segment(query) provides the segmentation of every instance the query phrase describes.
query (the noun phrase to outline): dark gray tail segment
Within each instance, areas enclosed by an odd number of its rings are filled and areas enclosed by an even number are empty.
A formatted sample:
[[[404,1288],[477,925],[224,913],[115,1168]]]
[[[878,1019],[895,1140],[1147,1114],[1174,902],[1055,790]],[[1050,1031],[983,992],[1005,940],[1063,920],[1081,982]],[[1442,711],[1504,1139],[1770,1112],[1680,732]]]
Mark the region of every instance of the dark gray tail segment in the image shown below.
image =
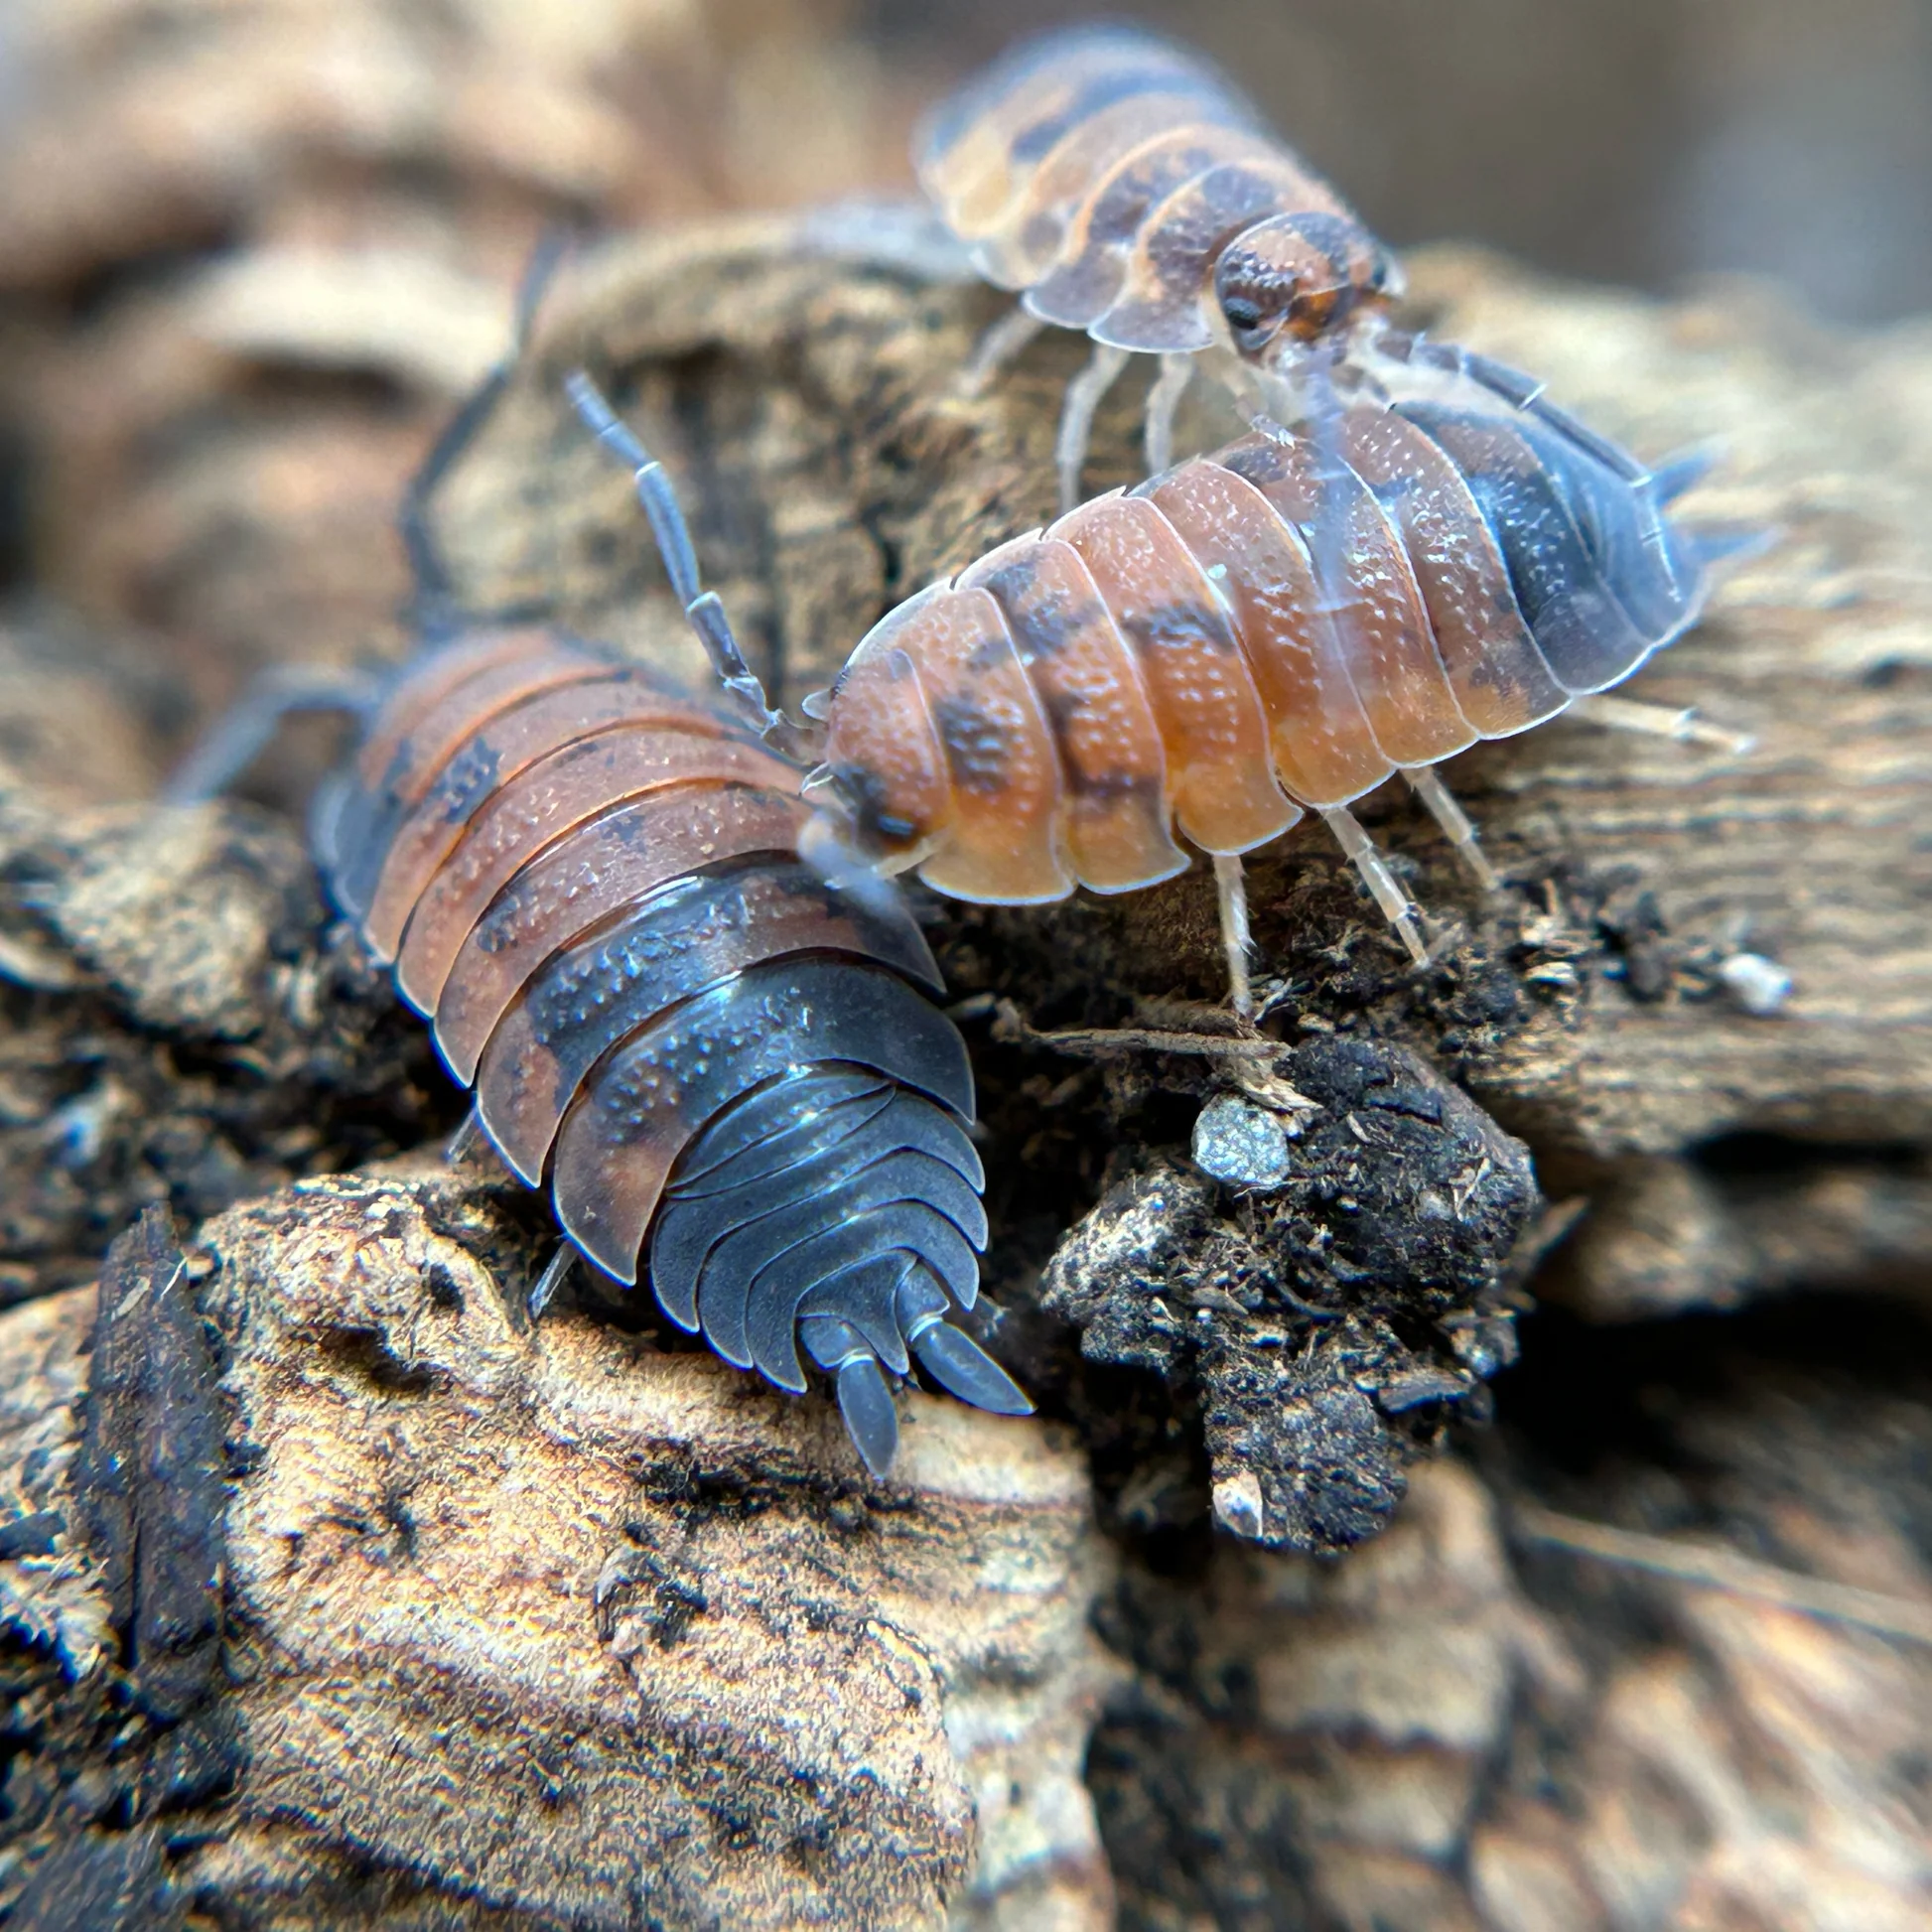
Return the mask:
[[[1555,678],[1576,697],[1603,690],[1622,680],[1698,621],[1711,585],[1711,565],[1735,545],[1702,543],[1696,530],[1668,514],[1672,500],[1695,483],[1711,460],[1705,452],[1651,473],[1629,453],[1545,399],[1539,382],[1467,349],[1392,334],[1376,345],[1384,367],[1407,365],[1424,393],[1410,397],[1400,376],[1395,381],[1397,412],[1428,434],[1454,463],[1479,506],[1507,565],[1516,601]]]
[[[667,1188],[650,1243],[650,1275],[657,1300],[673,1321],[704,1336],[722,1357],[793,1392],[806,1388],[805,1360],[834,1376],[846,1425],[869,1470],[884,1475],[897,1448],[897,1419],[891,1386],[917,1363],[933,1381],[968,1403],[1002,1414],[1029,1413],[1027,1397],[957,1321],[978,1300],[978,1258],[986,1240],[982,1169],[959,1110],[854,1061],[824,1060],[792,1067],[729,1106],[693,1141]],[[841,993],[868,1007],[877,1001],[876,973],[855,967]]]

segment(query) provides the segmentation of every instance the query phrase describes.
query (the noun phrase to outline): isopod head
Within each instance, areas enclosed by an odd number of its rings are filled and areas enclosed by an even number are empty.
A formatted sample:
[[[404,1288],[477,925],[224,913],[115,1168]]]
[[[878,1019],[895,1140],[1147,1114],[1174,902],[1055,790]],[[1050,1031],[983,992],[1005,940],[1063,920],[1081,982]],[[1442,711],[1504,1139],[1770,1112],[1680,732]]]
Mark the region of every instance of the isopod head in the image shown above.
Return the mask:
[[[1277,343],[1307,345],[1321,339],[1365,308],[1383,306],[1401,292],[1401,274],[1393,256],[1356,222],[1329,212],[1308,211],[1274,215],[1241,231],[1222,250],[1214,274],[1214,297],[1239,353],[1258,360]]]
[[[926,707],[912,662],[905,651],[878,635],[893,626],[891,618],[855,652],[833,687],[823,764],[811,787],[815,802],[845,821],[846,835],[862,855],[886,873],[901,872],[921,861],[950,817],[950,789],[942,748]]]

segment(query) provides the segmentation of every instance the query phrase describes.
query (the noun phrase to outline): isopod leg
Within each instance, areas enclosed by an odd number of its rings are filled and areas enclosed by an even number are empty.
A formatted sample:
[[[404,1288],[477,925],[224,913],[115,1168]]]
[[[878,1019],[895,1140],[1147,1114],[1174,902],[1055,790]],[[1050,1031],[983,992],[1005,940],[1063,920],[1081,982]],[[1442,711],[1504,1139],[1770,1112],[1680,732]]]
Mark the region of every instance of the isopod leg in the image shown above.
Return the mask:
[[[1062,513],[1071,511],[1081,501],[1081,478],[1089,446],[1093,419],[1099,404],[1128,363],[1129,351],[1106,345],[1096,345],[1087,365],[1069,382],[1065,394],[1056,443],[1056,462],[1059,483],[1059,502]]]
[[[1417,964],[1426,964],[1429,956],[1418,925],[1418,910],[1393,878],[1365,830],[1347,810],[1338,807],[1322,809],[1321,816],[1360,875],[1369,892]]]
[[[1680,709],[1601,694],[1579,698],[1570,706],[1568,716],[1598,727],[1672,739],[1677,742],[1708,745],[1738,757],[1752,751],[1755,741],[1749,734],[1736,733],[1703,722],[1693,708]]]
[[[1231,1007],[1238,1019],[1248,1021],[1254,1019],[1255,1007],[1249,970],[1250,928],[1243,863],[1240,855],[1214,854],[1213,863],[1223,944],[1228,967]]]
[[[532,1322],[539,1319],[572,1270],[578,1257],[578,1251],[570,1241],[563,1241],[528,1294],[526,1306]]]
[[[1497,891],[1501,883],[1479,843],[1475,828],[1441,779],[1433,766],[1403,767],[1403,775],[1449,838],[1459,859],[1485,892]]]
[[[306,712],[339,711],[353,714],[368,711],[379,692],[379,680],[367,672],[305,666],[280,666],[264,671],[202,740],[162,788],[164,803],[197,804],[220,794],[245,773],[291,716]]]
[[[1174,420],[1180,402],[1194,370],[1195,358],[1192,353],[1170,352],[1161,354],[1159,374],[1148,396],[1144,438],[1145,461],[1149,476],[1159,476],[1171,467],[1173,460]]]
[[[452,1168],[464,1165],[484,1137],[480,1112],[473,1106],[446,1146],[444,1159]]]
[[[578,369],[566,378],[565,388],[580,417],[606,447],[632,471],[634,485],[672,589],[718,676],[731,696],[752,716],[764,740],[786,755],[806,755],[813,749],[804,742],[806,736],[769,704],[761,682],[748,664],[718,594],[703,590],[689,528],[671,481],[661,465],[617,414],[587,372]]]
[[[981,394],[990,380],[1019,355],[1047,325],[1022,307],[1016,307],[984,333],[958,377],[957,388],[961,395],[970,399]]]

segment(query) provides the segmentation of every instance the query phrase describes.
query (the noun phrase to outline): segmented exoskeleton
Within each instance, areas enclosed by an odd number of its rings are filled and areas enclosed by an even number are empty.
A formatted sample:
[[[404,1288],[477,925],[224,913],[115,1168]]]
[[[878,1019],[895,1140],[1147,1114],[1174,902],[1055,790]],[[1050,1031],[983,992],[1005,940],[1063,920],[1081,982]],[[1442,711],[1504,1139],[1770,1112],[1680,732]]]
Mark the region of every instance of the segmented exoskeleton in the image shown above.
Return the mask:
[[[572,1247],[621,1285],[647,1277],[666,1316],[784,1390],[804,1391],[807,1361],[833,1374],[850,1436],[875,1474],[892,1463],[898,1428],[889,1379],[920,1367],[962,1400],[1002,1413],[1026,1413],[1026,1397],[952,1317],[974,1307],[986,1234],[971,1072],[960,1033],[933,1003],[941,978],[898,890],[848,860],[835,883],[807,847],[840,872],[839,845],[800,797],[801,769],[760,743],[715,694],[692,698],[607,650],[554,630],[472,622],[456,610],[422,515],[426,496],[502,386],[502,374],[461,417],[412,489],[405,528],[418,576],[423,634],[417,654],[363,697],[360,746],[314,811],[316,853],[335,900],[433,1031],[447,1066],[477,1096],[473,1122],[524,1182],[546,1186]],[[258,711],[186,790],[209,790],[259,748],[267,712]],[[538,1311],[562,1272],[554,1264],[532,1301]]]
[[[1215,858],[1237,1009],[1247,1001],[1239,855],[1277,837],[1311,808],[1320,812],[1418,962],[1427,958],[1415,911],[1346,805],[1401,770],[1484,883],[1494,883],[1468,824],[1432,767],[1477,740],[1519,733],[1621,681],[1696,620],[1730,533],[1698,533],[1672,520],[1666,507],[1704,467],[1694,460],[1653,473],[1543,399],[1538,384],[1470,352],[1391,333],[1313,434],[1267,424],[1227,448],[1085,505],[905,602],[875,625],[812,711],[824,730],[813,790],[843,814],[853,846],[886,872],[914,868],[939,893],[988,903],[1057,900],[1080,885],[1107,894],[1171,878],[1189,863],[1175,833]],[[698,580],[660,473],[581,375],[572,386],[586,420],[653,482],[654,523],[688,608]],[[713,600],[702,617],[716,663],[774,740],[792,743],[799,730],[768,711]],[[1697,735],[1682,714],[1661,714],[1676,736]]]
[[[914,146],[920,183],[988,281],[1021,293],[1022,309],[988,338],[969,376],[976,383],[1046,324],[1083,331],[1096,345],[1090,365],[1069,387],[1058,442],[1062,510],[1073,506],[1094,410],[1133,352],[1160,353],[1164,364],[1147,406],[1148,470],[1169,466],[1173,416],[1197,354],[1218,346],[1249,362],[1277,362],[1318,343],[1340,345],[1360,320],[1379,315],[1401,286],[1398,264],[1331,188],[1266,128],[1256,110],[1208,64],[1147,33],[1117,26],[1053,31],[1018,46],[932,113]]]

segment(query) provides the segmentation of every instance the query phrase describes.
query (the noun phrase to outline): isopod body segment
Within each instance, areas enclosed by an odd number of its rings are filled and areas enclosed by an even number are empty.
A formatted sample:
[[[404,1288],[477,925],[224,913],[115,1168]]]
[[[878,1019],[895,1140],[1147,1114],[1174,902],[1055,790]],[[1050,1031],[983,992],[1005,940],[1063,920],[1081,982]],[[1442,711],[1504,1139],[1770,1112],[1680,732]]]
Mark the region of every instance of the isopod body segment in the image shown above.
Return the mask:
[[[846,801],[860,846],[891,870],[913,866],[935,890],[966,899],[1027,902],[1150,886],[1186,864],[1177,836],[1211,854],[1241,854],[1277,836],[1310,808],[1324,813],[1359,863],[1361,834],[1344,807],[1400,770],[1417,775],[1478,740],[1516,734],[1624,679],[1698,617],[1717,553],[1666,513],[1688,472],[1656,475],[1541,398],[1537,385],[1475,354],[1390,333],[1365,382],[1312,432],[1266,426],[1224,449],[1078,508],[898,607],[861,641],[826,702],[825,776]]]
[[[549,630],[483,628],[461,633],[407,662],[369,712],[358,753],[316,811],[317,853],[337,902],[432,1029],[450,1070],[474,1090],[481,1129],[518,1176],[549,1194],[575,1248],[620,1284],[647,1275],[666,1316],[784,1390],[803,1391],[808,1362],[833,1374],[853,1441],[875,1472],[891,1464],[898,1429],[890,1384],[916,1361],[963,1400],[1011,1414],[1030,1405],[952,1317],[974,1307],[986,1230],[980,1162],[968,1136],[974,1089],[962,1038],[933,1002],[941,984],[926,944],[896,889],[841,890],[799,852],[812,812],[799,796],[799,768],[763,746],[718,699],[694,700],[596,647]]]
[[[1229,338],[1245,353],[1259,353],[1284,331],[1296,341],[1311,342],[1393,290],[1394,262],[1327,183],[1261,124],[1255,111],[1213,68],[1153,35],[1119,26],[1054,31],[1019,46],[935,110],[914,154],[922,185],[952,231],[971,246],[977,268],[996,285],[1022,292],[1025,308],[1041,322],[1082,331],[1098,344],[1130,351],[1192,352]]]

